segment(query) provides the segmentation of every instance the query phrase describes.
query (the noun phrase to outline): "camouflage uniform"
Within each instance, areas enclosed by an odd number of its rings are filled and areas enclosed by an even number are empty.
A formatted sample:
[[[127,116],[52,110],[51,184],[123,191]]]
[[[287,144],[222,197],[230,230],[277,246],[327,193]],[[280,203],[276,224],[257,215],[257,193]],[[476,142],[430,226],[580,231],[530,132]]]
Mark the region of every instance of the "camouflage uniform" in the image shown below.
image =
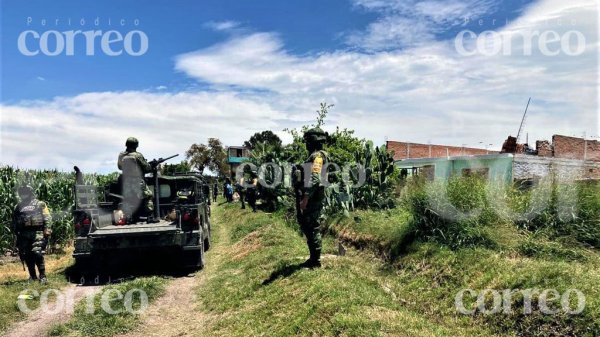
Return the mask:
[[[237,191],[239,195],[239,199],[241,203],[241,209],[245,209],[246,192],[246,188],[247,189],[245,185],[247,179],[243,177],[239,179],[240,180],[238,184],[236,184],[236,193]]]
[[[143,206],[145,212],[148,216],[152,216],[154,210],[152,197],[153,193],[148,187],[144,179],[144,174],[152,172],[152,167],[147,161],[141,153],[136,151],[137,145],[137,140],[131,136],[126,142],[127,150],[120,153],[118,157],[118,168],[123,171],[123,175],[128,175],[128,178],[123,180],[122,185],[122,192],[125,202],[132,205],[125,205],[125,212],[127,216],[131,216],[138,211],[139,206]],[[124,163],[128,161],[134,162],[136,166],[133,170],[135,172],[129,172]],[[143,205],[141,205],[139,201],[143,201]],[[134,202],[136,200],[139,202]]]
[[[248,203],[251,207],[254,213],[256,210],[257,188],[258,179],[254,177],[254,173],[249,179],[248,177],[246,184],[247,184],[246,193],[246,199]]]
[[[39,272],[39,279],[45,283],[46,278],[44,256],[48,238],[51,233],[51,217],[50,212],[45,202],[34,199],[32,189],[30,195],[25,197],[20,193],[22,200],[16,207],[13,214],[13,225],[14,231],[17,237],[17,244],[20,258],[26,263],[31,280],[37,279],[36,270],[36,265]]]
[[[322,170],[324,165],[328,163],[328,154],[321,149],[323,144],[326,140],[327,134],[319,128],[314,128],[306,132],[304,136],[307,147],[312,152],[304,164],[304,170],[310,169],[310,177],[306,171],[303,178],[310,180],[304,182],[303,201],[300,203],[305,203],[305,208],[298,213],[298,219],[300,227],[306,238],[310,254],[310,258],[304,264],[310,267],[316,267],[320,266],[320,258],[322,247],[320,228],[320,220],[325,198],[325,188],[322,181]]]

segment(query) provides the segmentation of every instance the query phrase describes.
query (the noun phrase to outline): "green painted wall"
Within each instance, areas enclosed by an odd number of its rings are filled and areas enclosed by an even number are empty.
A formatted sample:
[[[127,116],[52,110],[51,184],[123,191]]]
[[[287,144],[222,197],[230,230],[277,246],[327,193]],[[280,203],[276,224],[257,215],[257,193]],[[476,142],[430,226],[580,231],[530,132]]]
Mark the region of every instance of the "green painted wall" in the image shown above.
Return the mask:
[[[453,175],[462,175],[463,169],[476,169],[487,168],[490,180],[508,183],[512,182],[512,173],[513,157],[509,155],[488,155],[484,156],[462,157],[452,157],[448,159],[444,158],[429,158],[408,160],[396,161],[395,164],[400,168],[405,168],[410,169],[414,167],[422,167],[430,165],[434,165],[434,175],[435,179],[447,179]]]

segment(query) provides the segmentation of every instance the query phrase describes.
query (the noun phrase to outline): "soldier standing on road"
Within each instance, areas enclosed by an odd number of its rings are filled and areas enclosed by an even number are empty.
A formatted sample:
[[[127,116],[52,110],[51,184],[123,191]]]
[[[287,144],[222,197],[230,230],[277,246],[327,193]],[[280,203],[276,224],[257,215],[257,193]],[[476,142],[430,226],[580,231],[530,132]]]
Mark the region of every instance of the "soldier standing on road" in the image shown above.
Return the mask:
[[[123,181],[123,191],[124,203],[127,204],[126,215],[132,218],[131,221],[134,221],[134,214],[139,214],[139,207],[143,206],[143,210],[147,217],[147,222],[157,222],[154,219],[154,207],[152,199],[153,194],[146,184],[144,179],[144,175],[152,172],[152,167],[140,152],[136,152],[139,144],[138,140],[133,137],[129,137],[126,141],[126,150],[120,153],[118,159],[118,168],[123,171],[124,178]]]
[[[298,219],[300,227],[306,237],[310,255],[309,259],[303,265],[310,268],[321,267],[320,258],[322,246],[319,220],[324,205],[325,193],[324,181],[322,181],[322,171],[323,167],[328,161],[328,154],[322,150],[328,135],[321,129],[317,127],[307,130],[304,134],[304,141],[308,150],[310,155],[303,166],[305,171],[304,178],[310,181],[304,181],[304,187],[299,195],[298,212]]]
[[[241,202],[241,209],[245,209],[246,193],[246,178],[242,177],[236,185],[236,192],[238,193],[240,202]]]
[[[215,182],[213,186],[213,202],[217,202],[218,190],[218,181],[215,180]]]
[[[29,272],[30,280],[37,280],[36,269],[36,265],[39,272],[39,279],[41,283],[47,283],[44,258],[45,251],[51,231],[51,217],[50,212],[45,202],[36,199],[32,188],[28,185],[19,188],[18,193],[20,200],[13,213],[13,230],[17,238],[17,243],[20,259],[26,263]]]
[[[258,181],[256,171],[253,170],[250,174],[249,178],[245,180],[246,188],[246,199],[248,203],[252,209],[253,212],[256,212],[257,189],[257,187]]]

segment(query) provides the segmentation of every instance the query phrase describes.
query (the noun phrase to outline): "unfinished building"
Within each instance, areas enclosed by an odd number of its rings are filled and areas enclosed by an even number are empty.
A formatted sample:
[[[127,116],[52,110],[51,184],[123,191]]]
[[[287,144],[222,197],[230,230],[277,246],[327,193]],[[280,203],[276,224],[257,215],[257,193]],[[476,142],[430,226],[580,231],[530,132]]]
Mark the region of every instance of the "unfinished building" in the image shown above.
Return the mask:
[[[516,181],[534,182],[538,180],[549,176],[561,181],[590,180],[600,180],[600,145],[598,141],[559,135],[553,135],[552,142],[546,141],[537,141],[535,149],[526,144],[518,144],[515,137],[508,137],[499,153],[480,149],[464,148],[436,145],[429,145],[409,143],[387,142],[387,148],[392,151],[401,150],[400,155],[395,154],[395,164],[400,168],[403,175],[424,175],[428,180],[447,179],[452,176],[464,176],[476,174],[491,180],[509,183]],[[412,156],[407,154],[408,147],[419,148],[416,156],[413,149]]]

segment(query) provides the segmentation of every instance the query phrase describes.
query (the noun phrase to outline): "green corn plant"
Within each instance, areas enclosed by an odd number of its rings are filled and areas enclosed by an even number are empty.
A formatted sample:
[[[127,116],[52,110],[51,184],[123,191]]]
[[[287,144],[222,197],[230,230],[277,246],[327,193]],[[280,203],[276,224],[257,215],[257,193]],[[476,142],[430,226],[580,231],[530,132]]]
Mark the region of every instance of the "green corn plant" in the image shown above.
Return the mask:
[[[16,191],[23,184],[30,184],[34,190],[37,198],[46,202],[52,214],[52,227],[53,233],[50,240],[50,247],[67,245],[73,236],[71,210],[74,204],[73,186],[74,180],[74,174],[55,170],[23,170],[9,166],[0,166],[0,254],[11,248],[13,240],[12,225],[12,214],[18,202]],[[83,177],[87,184],[93,184],[101,187],[116,179],[116,173],[107,175],[87,174]]]

